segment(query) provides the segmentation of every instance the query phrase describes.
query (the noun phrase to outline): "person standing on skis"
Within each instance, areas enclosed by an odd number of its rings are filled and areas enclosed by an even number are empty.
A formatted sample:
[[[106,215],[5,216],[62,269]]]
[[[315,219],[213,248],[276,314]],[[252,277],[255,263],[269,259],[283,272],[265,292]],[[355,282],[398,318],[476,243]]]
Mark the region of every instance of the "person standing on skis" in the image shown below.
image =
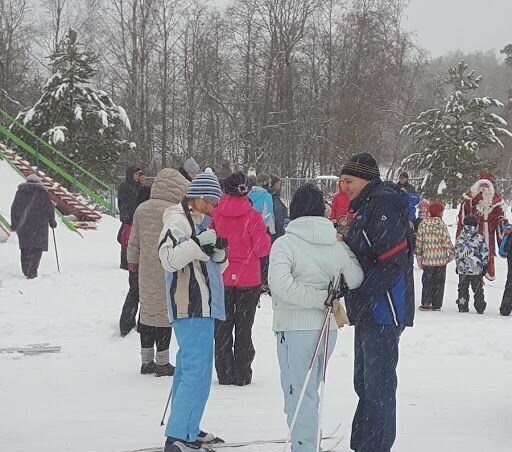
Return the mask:
[[[222,272],[227,265],[226,250],[217,248],[218,240],[214,229],[200,231],[199,227],[205,214],[210,214],[221,198],[222,192],[216,175],[203,173],[194,178],[188,188],[183,203],[166,209],[163,220],[164,225],[159,239],[159,257],[166,274],[167,301],[169,317],[179,348],[176,357],[176,367],[172,388],[171,412],[166,429],[165,452],[204,452],[209,450],[201,446],[206,443],[218,441],[213,435],[200,430],[200,424],[209,395],[213,368],[214,332],[215,319],[225,320],[224,291]]]
[[[298,188],[290,204],[290,220],[285,235],[275,241],[270,256],[269,279],[274,313],[273,320],[273,330],[277,336],[277,351],[288,426],[290,427],[297,407],[310,362],[326,316],[325,302],[329,293],[329,285],[343,274],[349,289],[356,289],[363,281],[363,272],[355,256],[344,243],[337,241],[336,232],[328,218],[324,218],[325,206],[323,193],[311,183]],[[318,390],[322,377],[323,364],[325,359],[323,345],[320,352],[307,387],[292,434],[292,452],[318,452],[317,443],[319,400]],[[329,357],[334,349],[337,334],[334,318],[329,335]]]
[[[342,186],[351,199],[350,210],[355,214],[345,241],[361,263],[365,276],[363,283],[358,289],[351,290],[345,299],[348,316],[355,329],[354,385],[359,401],[352,425],[351,448],[358,452],[390,452],[396,436],[396,400],[397,380],[396,369],[398,362],[400,336],[406,326],[412,326],[414,317],[414,296],[412,234],[407,215],[408,205],[408,195],[395,184],[382,182],[379,169],[373,156],[367,152],[353,155],[343,166],[341,173]]]

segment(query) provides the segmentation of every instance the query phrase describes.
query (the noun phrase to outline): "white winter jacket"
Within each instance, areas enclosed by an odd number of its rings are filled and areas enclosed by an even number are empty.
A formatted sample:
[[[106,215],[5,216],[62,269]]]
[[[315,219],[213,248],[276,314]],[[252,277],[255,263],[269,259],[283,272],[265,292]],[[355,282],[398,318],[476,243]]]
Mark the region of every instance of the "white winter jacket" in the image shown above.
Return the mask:
[[[358,260],[345,243],[337,241],[335,228],[329,220],[321,217],[302,217],[290,222],[286,230],[286,234],[275,242],[270,255],[269,284],[272,294],[274,314],[273,323],[273,331],[320,330],[325,316],[325,308],[324,303],[327,297],[329,283],[336,280],[339,274],[343,273],[350,289],[355,289],[361,285],[364,275]],[[334,318],[331,324],[335,325]]]
[[[168,311],[170,321],[193,317],[211,317],[221,320],[225,320],[224,297],[224,288],[222,278],[222,273],[227,265],[227,262],[220,264],[211,261],[192,237],[193,230],[183,207],[179,204],[165,210],[163,218],[164,225],[160,235],[159,254],[160,261],[165,272]],[[192,219],[196,226],[202,222],[202,216],[191,210]]]

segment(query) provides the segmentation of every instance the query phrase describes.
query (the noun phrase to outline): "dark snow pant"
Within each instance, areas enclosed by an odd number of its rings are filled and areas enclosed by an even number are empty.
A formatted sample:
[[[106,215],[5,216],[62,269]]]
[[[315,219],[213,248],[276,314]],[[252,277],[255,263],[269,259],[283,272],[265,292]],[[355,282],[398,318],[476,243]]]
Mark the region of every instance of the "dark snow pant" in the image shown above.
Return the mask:
[[[468,312],[469,306],[468,308],[470,296],[469,289],[470,285],[474,294],[474,305],[475,309],[478,313],[482,313],[485,311],[487,304],[484,299],[484,286],[483,275],[459,275],[458,294],[458,298],[457,303],[461,312]]]
[[[140,335],[141,348],[152,348],[156,345],[157,351],[164,351],[169,349],[171,339],[172,335],[172,327],[155,327],[146,325],[139,323],[138,327],[138,331]]]
[[[215,363],[218,379],[220,384],[246,385],[251,383],[252,377],[251,365],[255,356],[255,351],[252,340],[252,329],[260,294],[260,286],[247,288],[225,287],[225,299],[226,321],[215,320]],[[233,339],[233,328],[234,330],[234,342]]]
[[[446,277],[446,266],[437,266],[435,267],[423,266],[422,285],[422,297],[421,304],[425,306],[430,306],[434,309],[441,309],[443,302]]]
[[[127,247],[121,246],[121,247],[120,268],[124,270],[128,270],[127,251]]]
[[[169,363],[169,349],[172,333],[172,327],[157,327],[145,325],[139,322],[138,331],[140,335],[142,364],[146,364],[150,363],[155,359],[157,365],[165,365]],[[154,347],[156,344],[156,360],[155,358]]]
[[[353,421],[350,448],[357,452],[390,452],[396,436],[396,401],[397,379],[396,371],[399,355],[399,340],[403,328],[390,326],[381,326],[373,324],[363,324],[355,326],[355,336],[354,385],[359,401]]]
[[[266,288],[268,288],[268,278],[269,260],[269,256],[265,256],[261,258],[260,259],[260,266],[262,285]]]
[[[138,272],[129,272],[129,290],[123,306],[119,324],[121,335],[124,336],[128,334],[136,325],[136,315],[138,310],[139,300]]]
[[[25,276],[29,278],[37,277],[40,261],[42,256],[43,250],[38,248],[22,248],[21,251],[21,261],[22,271]]]
[[[508,266],[508,270],[506,283],[501,305],[500,310],[501,315],[505,316],[509,316],[512,311],[512,252],[510,252],[507,258]]]

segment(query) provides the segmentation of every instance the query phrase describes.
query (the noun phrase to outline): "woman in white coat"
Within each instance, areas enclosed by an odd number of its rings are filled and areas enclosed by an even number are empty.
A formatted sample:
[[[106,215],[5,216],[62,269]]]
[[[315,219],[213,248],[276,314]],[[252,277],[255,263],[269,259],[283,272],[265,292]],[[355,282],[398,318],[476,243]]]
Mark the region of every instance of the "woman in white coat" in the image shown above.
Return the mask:
[[[343,273],[350,290],[359,287],[363,280],[363,272],[355,256],[345,244],[337,241],[336,230],[328,219],[324,218],[325,204],[322,192],[311,183],[298,188],[290,204],[290,221],[285,234],[274,243],[270,256],[269,281],[274,308],[273,328],[277,336],[277,351],[281,374],[281,380],[288,426],[292,421],[307,372],[326,314],[325,300],[327,299],[329,283]],[[322,377],[323,362],[325,358],[322,346],[313,370],[292,435],[292,452],[317,452],[317,435],[319,400],[318,390]],[[329,357],[334,349],[337,333],[334,318],[331,322],[332,328],[329,334]]]

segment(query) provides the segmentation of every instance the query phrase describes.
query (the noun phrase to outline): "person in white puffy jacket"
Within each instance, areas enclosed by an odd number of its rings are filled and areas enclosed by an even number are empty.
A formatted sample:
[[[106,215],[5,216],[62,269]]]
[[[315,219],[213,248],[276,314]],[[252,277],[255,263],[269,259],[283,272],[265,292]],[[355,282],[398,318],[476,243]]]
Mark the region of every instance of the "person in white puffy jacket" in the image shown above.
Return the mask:
[[[337,241],[336,230],[328,219],[324,218],[325,204],[322,192],[311,183],[298,188],[290,204],[290,220],[285,235],[274,243],[270,256],[269,279],[274,313],[273,320],[273,330],[277,336],[277,351],[281,374],[281,384],[284,396],[284,409],[290,426],[314,350],[326,313],[325,301],[328,296],[329,283],[343,273],[350,290],[359,287],[363,280],[363,272],[357,258],[344,243]],[[319,402],[318,390],[321,381],[324,359],[323,346],[320,352],[311,376],[292,435],[292,452],[319,452],[316,446]],[[337,338],[336,322],[332,318],[328,354],[332,354]]]

